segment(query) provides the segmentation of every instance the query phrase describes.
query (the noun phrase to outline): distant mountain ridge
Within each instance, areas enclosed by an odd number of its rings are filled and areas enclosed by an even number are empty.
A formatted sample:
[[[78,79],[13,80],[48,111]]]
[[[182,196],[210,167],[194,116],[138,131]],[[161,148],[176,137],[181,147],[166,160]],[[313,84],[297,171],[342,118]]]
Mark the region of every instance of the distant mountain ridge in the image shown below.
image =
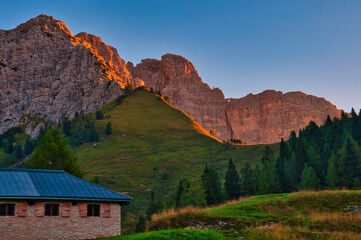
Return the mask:
[[[172,104],[186,113],[189,113],[191,117],[197,120],[206,130],[214,132],[216,137],[223,140],[232,138],[241,139],[249,144],[270,143],[279,142],[281,138],[288,139],[290,131],[297,130],[306,126],[310,121],[314,121],[319,125],[325,122],[328,114],[332,117],[340,117],[341,111],[327,100],[300,92],[291,92],[283,94],[281,91],[268,90],[255,95],[251,94],[239,99],[225,99],[222,91],[218,88],[211,89],[207,84],[202,81],[192,63],[183,57],[172,54],[165,54],[160,60],[152,59],[145,59],[134,67],[132,63],[127,64],[128,68],[133,76],[142,79],[148,87],[152,87],[169,96]]]
[[[119,57],[116,49],[104,43],[101,38],[87,33],[80,33],[74,36],[64,23],[49,16],[42,14],[11,30],[0,30],[0,134],[13,126],[28,123],[27,133],[36,132],[36,124],[30,123],[34,118],[41,118],[54,123],[58,122],[64,117],[71,117],[78,111],[93,112],[112,101],[121,94],[125,86],[132,83],[136,86],[147,85],[169,96],[172,104],[195,119],[206,129],[222,140],[230,138],[241,139],[251,144],[278,142],[281,137],[287,138],[290,131],[305,127],[311,120],[319,124],[323,123],[328,114],[332,117],[340,117],[340,111],[325,99],[307,95],[301,92],[283,93],[269,90],[256,95],[251,94],[239,99],[225,99],[222,91],[218,88],[211,89],[199,76],[193,64],[182,56],[171,54],[164,55],[161,60],[145,59],[134,67],[132,63],[127,63]]]

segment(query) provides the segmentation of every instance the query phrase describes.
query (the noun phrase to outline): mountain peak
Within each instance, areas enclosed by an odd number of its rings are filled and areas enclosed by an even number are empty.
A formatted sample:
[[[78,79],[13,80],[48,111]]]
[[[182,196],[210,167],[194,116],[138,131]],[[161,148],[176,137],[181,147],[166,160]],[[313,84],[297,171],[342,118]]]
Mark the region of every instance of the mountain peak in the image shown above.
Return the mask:
[[[16,27],[16,29],[20,32],[27,32],[33,29],[35,29],[38,31],[44,32],[48,32],[52,34],[59,32],[65,33],[67,35],[72,36],[72,32],[68,29],[67,25],[63,22],[45,14],[41,14],[41,15],[31,19],[24,23]]]

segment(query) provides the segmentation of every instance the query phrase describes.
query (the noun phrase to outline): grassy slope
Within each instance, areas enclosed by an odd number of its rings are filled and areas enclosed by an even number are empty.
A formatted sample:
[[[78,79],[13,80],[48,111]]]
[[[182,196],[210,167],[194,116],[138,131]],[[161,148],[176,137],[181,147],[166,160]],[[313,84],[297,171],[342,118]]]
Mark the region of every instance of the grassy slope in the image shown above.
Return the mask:
[[[170,106],[157,96],[144,90],[137,90],[134,95],[126,98],[122,104],[117,106],[113,102],[101,110],[112,117],[97,121],[97,127],[102,137],[101,143],[94,147],[88,144],[76,149],[76,154],[86,172],[86,178],[90,179],[95,176],[100,176],[100,183],[105,186],[124,191],[139,191],[139,185],[143,183],[146,187],[157,188],[173,185],[181,178],[198,179],[200,174],[206,163],[212,164],[220,170],[224,170],[230,156],[239,165],[244,161],[249,161],[261,158],[263,146],[233,146],[221,143],[213,137],[195,122],[180,111]],[[109,120],[112,125],[113,135],[109,136],[104,135],[106,125]]]
[[[152,239],[173,240],[183,240],[187,239],[198,240],[224,240],[228,239],[221,234],[213,230],[167,230],[165,231],[157,231],[131,235],[112,238],[110,239],[119,240],[148,240]]]
[[[182,112],[168,104],[161,98],[144,90],[137,90],[133,95],[125,99],[121,105],[110,103],[102,109],[103,114],[111,116],[103,120],[96,120],[96,126],[101,136],[101,141],[95,148],[88,143],[74,150],[85,171],[85,178],[90,181],[94,176],[98,176],[100,185],[119,191],[128,192],[134,199],[129,207],[133,213],[143,210],[148,205],[149,189],[156,189],[159,195],[174,191],[180,178],[187,178],[193,181],[199,181],[200,175],[206,163],[214,166],[223,177],[229,159],[231,156],[238,168],[246,161],[255,161],[261,158],[264,149],[264,145],[244,146],[234,146],[222,143],[212,137],[198,124]],[[112,125],[113,134],[105,137],[105,126],[110,121]],[[138,216],[132,214],[130,218],[134,221]],[[278,150],[278,143],[270,146]]]
[[[198,227],[215,229],[224,235],[228,237],[237,239],[243,237],[242,239],[361,239],[361,216],[359,208],[361,205],[361,191],[324,191],[322,192],[303,192],[288,194],[277,194],[252,197],[239,202],[220,207],[213,208],[205,210],[199,210],[185,211],[181,214],[170,214],[152,223],[150,229],[154,230],[172,228]]]

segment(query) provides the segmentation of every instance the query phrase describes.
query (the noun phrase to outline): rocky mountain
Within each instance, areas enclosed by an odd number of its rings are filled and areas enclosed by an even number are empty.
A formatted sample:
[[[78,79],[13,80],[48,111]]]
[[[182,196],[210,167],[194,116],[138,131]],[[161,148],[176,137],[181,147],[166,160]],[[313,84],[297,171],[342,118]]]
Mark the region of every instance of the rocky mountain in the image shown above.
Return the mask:
[[[27,133],[34,133],[39,127],[37,119],[44,119],[56,123],[66,116],[71,117],[77,112],[93,112],[118,97],[125,86],[131,83],[136,87],[145,84],[169,96],[172,104],[196,120],[207,130],[221,140],[231,138],[241,139],[250,143],[270,143],[279,141],[281,137],[287,138],[291,130],[297,130],[305,126],[312,120],[319,124],[325,120],[328,114],[332,117],[338,117],[341,113],[334,105],[322,98],[307,95],[301,92],[283,93],[269,90],[256,95],[251,95],[238,99],[226,99],[219,88],[210,88],[199,76],[193,64],[182,56],[167,54],[160,59],[145,59],[135,66],[131,62],[126,63],[119,56],[116,49],[104,43],[101,38],[87,33],[80,33],[74,36],[64,23],[49,16],[41,15],[11,30],[0,30],[0,134],[13,126],[27,123]]]
[[[202,81],[192,63],[183,57],[172,54],[165,54],[160,60],[152,59],[145,59],[134,67],[132,63],[127,64],[133,76],[142,79],[146,85],[162,92],[163,94],[168,95],[173,105],[187,113],[193,118],[197,120],[206,130],[214,132],[215,136],[222,140],[232,138],[241,139],[250,144],[279,142],[281,138],[287,139],[291,130],[297,130],[304,127],[311,121],[321,124],[326,120],[328,114],[332,117],[339,117],[341,112],[332,104],[323,98],[313,96],[298,92],[283,93],[271,90],[268,90],[256,95],[250,94],[245,97],[238,99],[225,99],[221,90],[217,88],[212,89]]]
[[[11,30],[0,30],[0,133],[14,126],[19,125],[32,119],[41,118],[54,123],[66,116],[72,117],[78,111],[92,112],[113,100],[122,93],[122,88],[130,83],[141,85],[142,81],[138,79],[133,79],[127,70],[125,61],[119,57],[116,49],[105,44],[99,37],[85,33],[80,33],[74,36],[64,23],[46,15],[41,15]],[[27,133],[35,131],[28,127]],[[37,125],[31,124],[34,128]]]

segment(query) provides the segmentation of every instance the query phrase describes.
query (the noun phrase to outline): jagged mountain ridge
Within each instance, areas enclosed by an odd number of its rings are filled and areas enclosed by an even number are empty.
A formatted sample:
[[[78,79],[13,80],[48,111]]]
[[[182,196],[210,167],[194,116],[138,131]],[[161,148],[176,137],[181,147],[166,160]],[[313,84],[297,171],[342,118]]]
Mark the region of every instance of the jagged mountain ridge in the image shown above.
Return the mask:
[[[66,116],[71,117],[78,111],[92,112],[118,97],[125,86],[132,82],[136,85],[141,85],[142,81],[132,78],[126,68],[125,61],[120,58],[115,48],[107,46],[99,37],[84,33],[74,36],[64,23],[46,15],[40,15],[11,30],[0,30],[0,134],[10,128],[21,124],[31,117],[37,117],[55,123]],[[34,130],[28,128],[27,133]]]
[[[169,96],[172,104],[176,107],[181,109],[199,122],[206,130],[214,132],[216,137],[223,140],[232,138],[241,139],[251,144],[266,143],[274,143],[280,141],[281,138],[288,139],[290,131],[297,130],[306,126],[310,121],[314,121],[319,125],[325,122],[328,114],[332,117],[339,117],[342,112],[327,100],[300,92],[295,92],[283,93],[272,90],[268,90],[256,95],[250,94],[242,98],[236,99],[225,99],[222,91],[218,88],[211,89],[199,76],[192,63],[183,57],[172,54],[165,54],[160,60],[152,59],[145,59],[134,67],[132,63],[127,64],[133,76],[137,77],[143,80],[147,86],[154,88]]]
[[[341,114],[334,105],[322,98],[307,95],[300,92],[282,94],[281,92],[268,91],[238,99],[226,99],[219,88],[210,88],[199,76],[193,64],[182,56],[171,54],[164,55],[161,60],[145,59],[134,67],[132,63],[127,63],[119,57],[116,49],[105,44],[101,38],[87,33],[80,33],[74,36],[64,23],[46,15],[40,15],[11,30],[0,30],[0,133],[28,121],[31,115],[55,123],[66,116],[71,117],[78,111],[93,112],[113,100],[121,94],[123,88],[130,83],[139,86],[144,83],[169,96],[172,104],[198,121],[206,130],[211,131],[220,139],[235,138],[245,140],[249,143],[267,143],[278,142],[281,137],[287,138],[290,131],[305,127],[311,119],[320,125],[328,114],[332,117],[337,117]],[[26,129],[29,134],[34,131],[33,124]]]

